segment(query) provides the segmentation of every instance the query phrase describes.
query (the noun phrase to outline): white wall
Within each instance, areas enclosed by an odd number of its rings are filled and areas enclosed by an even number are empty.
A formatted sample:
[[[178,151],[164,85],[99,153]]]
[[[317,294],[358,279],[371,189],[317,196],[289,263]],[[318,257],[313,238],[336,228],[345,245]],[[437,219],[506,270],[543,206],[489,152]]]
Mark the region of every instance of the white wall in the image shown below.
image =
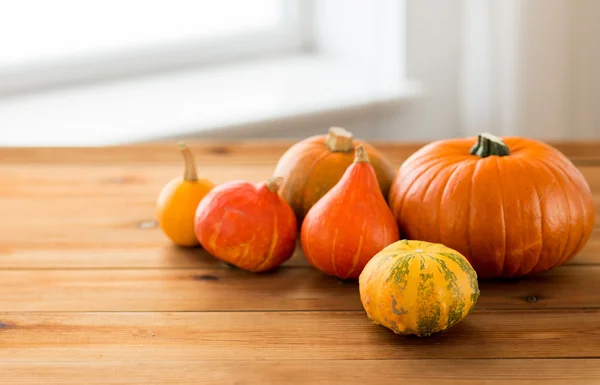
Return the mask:
[[[406,65],[407,77],[422,82],[423,94],[413,103],[401,107],[398,111],[380,119],[378,123],[380,138],[399,140],[414,140],[443,138],[456,136],[460,129],[459,98],[459,74],[462,51],[462,34],[463,0],[408,0],[407,5],[407,27],[406,34],[407,42]]]
[[[345,125],[364,138],[399,140],[427,140],[476,134],[483,131],[490,131],[502,135],[518,135],[544,139],[567,139],[600,138],[600,0],[444,0],[407,0],[407,48],[406,72],[409,78],[421,81],[424,93],[413,102],[375,111],[367,110],[356,116],[336,116],[303,126],[308,133],[320,132],[326,124]]]
[[[545,139],[600,138],[600,26],[600,0],[436,0],[406,0],[406,77],[422,82],[423,94],[410,103],[350,111],[285,122],[287,129],[275,134],[281,137],[300,137],[323,132],[330,125],[341,125],[351,130],[359,137],[382,140],[427,140],[476,134],[483,131],[495,132],[499,135],[519,135]],[[270,131],[256,136],[271,137],[276,133]]]
[[[466,0],[464,31],[464,53],[462,68],[462,132],[468,136],[483,131],[490,131],[500,135],[519,135],[545,139],[559,139],[600,137],[600,116],[597,107],[600,103],[600,35],[596,26],[600,23],[600,1],[594,0]]]
[[[571,0],[570,25],[570,55],[571,59],[570,68],[570,89],[571,109],[570,124],[565,135],[570,137],[579,138],[600,137],[600,0]]]
[[[459,89],[460,83],[458,75],[461,63],[463,0],[406,0],[406,29],[400,32],[406,36],[406,74],[408,79],[414,79],[422,84],[422,94],[411,101],[393,105],[372,107],[366,106],[360,109],[274,123],[279,129],[261,132],[260,127],[239,130],[240,137],[267,138],[276,136],[280,138],[297,138],[325,132],[329,126],[342,126],[352,131],[356,137],[375,140],[430,140],[457,136],[460,131]],[[401,81],[396,76],[395,81]]]

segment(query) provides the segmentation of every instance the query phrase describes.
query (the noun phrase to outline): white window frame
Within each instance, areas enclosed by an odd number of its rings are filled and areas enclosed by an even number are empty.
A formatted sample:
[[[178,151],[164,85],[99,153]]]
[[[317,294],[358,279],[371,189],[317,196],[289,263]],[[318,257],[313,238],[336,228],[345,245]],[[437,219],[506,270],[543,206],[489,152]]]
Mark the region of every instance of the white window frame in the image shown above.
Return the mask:
[[[305,11],[314,12],[313,25],[307,26],[304,43],[311,42],[303,51],[258,60],[242,61],[225,66],[206,66],[200,69],[99,84],[70,87],[47,92],[33,93],[0,99],[0,146],[96,146],[188,138],[235,138],[285,136],[300,137],[308,135],[307,127],[314,127],[321,133],[330,125],[343,125],[351,119],[378,116],[385,110],[398,112],[398,106],[412,100],[422,92],[420,84],[406,77],[405,50],[406,7],[405,0],[322,0],[311,2],[301,0]],[[371,124],[366,124],[366,130],[378,130]]]
[[[128,52],[93,54],[53,62],[35,63],[4,68],[0,68],[0,96],[33,91],[37,89],[71,85],[77,83],[99,81],[119,77],[141,76],[161,72],[173,71],[250,58],[272,55],[281,55],[308,51],[312,44],[310,27],[307,21],[310,10],[311,0],[282,0],[284,11],[282,24],[270,30],[256,31],[232,36],[218,37],[208,40],[196,40],[186,41],[175,44],[160,44],[149,47],[134,48]]]

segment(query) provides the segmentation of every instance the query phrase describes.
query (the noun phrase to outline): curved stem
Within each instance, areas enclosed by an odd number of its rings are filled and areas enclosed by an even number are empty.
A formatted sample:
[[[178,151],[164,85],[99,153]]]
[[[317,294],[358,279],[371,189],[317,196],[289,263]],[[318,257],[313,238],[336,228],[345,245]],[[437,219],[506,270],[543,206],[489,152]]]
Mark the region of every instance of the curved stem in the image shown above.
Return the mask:
[[[182,153],[184,160],[184,175],[183,179],[187,181],[198,181],[196,166],[194,157],[191,151],[185,143],[181,142],[179,145],[180,152]]]
[[[363,145],[358,145],[355,151],[355,154],[354,163],[370,163],[370,161],[367,153]]]
[[[266,186],[268,190],[274,193],[278,192],[278,191],[283,183],[284,179],[283,177],[271,177],[273,178],[269,178],[266,182]]]
[[[502,139],[494,135],[487,133],[483,133],[478,135],[477,143],[470,149],[470,154],[480,156],[481,158],[485,158],[489,156],[506,156],[510,155],[510,151]]]
[[[331,127],[325,139],[325,143],[329,150],[333,152],[351,152],[354,148],[353,134],[343,128],[339,127]]]

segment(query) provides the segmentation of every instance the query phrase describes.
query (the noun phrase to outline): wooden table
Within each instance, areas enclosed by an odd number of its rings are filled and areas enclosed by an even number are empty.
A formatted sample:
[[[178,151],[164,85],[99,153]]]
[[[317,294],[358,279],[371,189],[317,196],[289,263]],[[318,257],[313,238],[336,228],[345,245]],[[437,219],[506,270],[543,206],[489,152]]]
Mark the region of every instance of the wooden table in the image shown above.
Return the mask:
[[[490,384],[525,383],[600,384],[600,225],[596,229],[586,248],[567,265],[528,279],[480,282],[481,296],[474,312],[448,332],[421,339],[398,336],[369,322],[361,306],[356,283],[342,283],[311,268],[299,253],[276,272],[258,275],[228,268],[199,249],[187,250],[172,246],[154,223],[154,201],[163,184],[181,172],[181,162],[175,144],[89,149],[0,149],[0,383],[80,384],[111,383],[269,384],[341,383],[422,384],[433,382],[445,384]],[[290,143],[189,143],[196,154],[200,174],[218,182],[242,178],[256,182],[270,176],[276,161]],[[600,213],[600,143],[564,143],[556,145],[575,162],[590,183]],[[420,145],[380,145],[397,166]]]

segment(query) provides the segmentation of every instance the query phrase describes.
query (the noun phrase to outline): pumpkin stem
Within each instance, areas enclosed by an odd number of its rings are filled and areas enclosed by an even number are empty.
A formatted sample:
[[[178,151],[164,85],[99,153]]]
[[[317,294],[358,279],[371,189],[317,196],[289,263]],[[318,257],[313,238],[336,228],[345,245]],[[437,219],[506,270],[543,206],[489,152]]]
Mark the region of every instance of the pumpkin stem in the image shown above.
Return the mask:
[[[280,177],[275,177],[269,178],[266,182],[266,186],[268,190],[274,193],[278,192],[278,191],[283,183],[284,179],[283,177],[279,176]]]
[[[330,127],[325,139],[325,143],[329,150],[333,152],[350,152],[354,149],[353,134],[343,128],[339,127]]]
[[[184,142],[180,142],[179,145],[180,152],[182,153],[184,160],[185,167],[184,170],[184,180],[193,182],[198,180],[196,166],[195,162],[194,157],[191,151]]]
[[[478,135],[477,143],[470,149],[470,154],[480,156],[481,158],[485,158],[492,155],[499,156],[506,156],[511,154],[509,149],[500,137],[487,133],[483,133]]]
[[[367,153],[363,145],[360,145],[356,147],[355,154],[354,163],[370,163],[370,161]]]

